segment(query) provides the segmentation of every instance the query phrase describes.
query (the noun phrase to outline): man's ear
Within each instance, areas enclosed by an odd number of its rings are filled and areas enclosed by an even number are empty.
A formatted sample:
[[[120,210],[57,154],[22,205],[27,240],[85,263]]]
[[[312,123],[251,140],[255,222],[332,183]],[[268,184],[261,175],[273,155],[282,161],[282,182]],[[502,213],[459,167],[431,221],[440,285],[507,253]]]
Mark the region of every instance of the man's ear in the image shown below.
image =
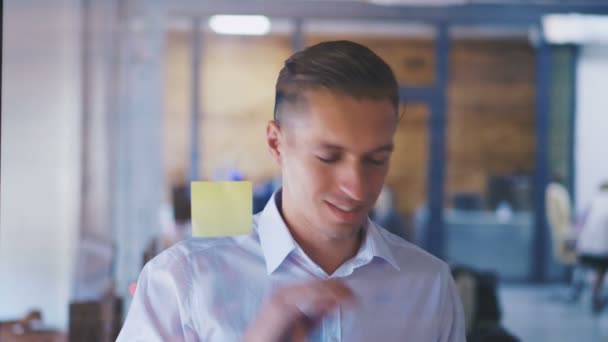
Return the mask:
[[[267,135],[267,145],[271,156],[280,167],[282,163],[282,149],[284,143],[280,126],[273,120],[268,122],[266,131]]]

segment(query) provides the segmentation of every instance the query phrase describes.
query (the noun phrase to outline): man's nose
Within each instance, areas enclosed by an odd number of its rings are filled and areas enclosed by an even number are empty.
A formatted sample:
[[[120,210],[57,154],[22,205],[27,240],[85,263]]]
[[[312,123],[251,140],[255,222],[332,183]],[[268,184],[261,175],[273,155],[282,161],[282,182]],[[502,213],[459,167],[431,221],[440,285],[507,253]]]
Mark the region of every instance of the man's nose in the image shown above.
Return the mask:
[[[366,188],[366,181],[363,166],[359,163],[350,163],[344,167],[338,175],[338,179],[339,189],[352,200],[361,202],[365,200]]]

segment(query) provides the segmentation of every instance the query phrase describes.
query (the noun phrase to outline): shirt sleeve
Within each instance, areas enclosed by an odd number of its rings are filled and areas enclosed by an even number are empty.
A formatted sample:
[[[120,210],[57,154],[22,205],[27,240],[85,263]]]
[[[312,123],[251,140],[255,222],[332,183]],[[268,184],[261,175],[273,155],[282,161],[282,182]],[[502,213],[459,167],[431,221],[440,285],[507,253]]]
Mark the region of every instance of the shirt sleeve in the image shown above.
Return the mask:
[[[439,342],[466,342],[466,331],[464,319],[464,312],[460,298],[452,276],[447,264],[442,275],[443,279],[442,302],[442,309],[440,321],[440,325]]]
[[[169,251],[165,251],[147,264],[140,274],[134,296],[125,322],[117,339],[118,342],[144,341],[148,342],[161,341],[193,341],[197,340],[191,324],[189,298],[191,283],[185,258],[180,259]]]

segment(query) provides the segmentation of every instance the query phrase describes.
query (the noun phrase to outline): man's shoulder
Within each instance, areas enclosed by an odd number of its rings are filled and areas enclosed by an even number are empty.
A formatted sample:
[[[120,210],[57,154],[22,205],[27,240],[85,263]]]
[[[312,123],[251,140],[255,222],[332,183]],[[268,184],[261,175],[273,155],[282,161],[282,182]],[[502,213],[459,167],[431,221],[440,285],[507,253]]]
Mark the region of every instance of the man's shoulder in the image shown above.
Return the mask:
[[[396,259],[402,270],[406,270],[410,271],[416,269],[422,271],[434,273],[443,271],[450,268],[445,262],[418,246],[380,227],[379,232],[385,240]]]
[[[191,237],[175,244],[162,252],[149,262],[155,265],[160,266],[170,264],[208,261],[215,259],[229,258],[240,253],[251,253],[255,248],[259,244],[255,232],[249,233],[251,234],[221,237]]]

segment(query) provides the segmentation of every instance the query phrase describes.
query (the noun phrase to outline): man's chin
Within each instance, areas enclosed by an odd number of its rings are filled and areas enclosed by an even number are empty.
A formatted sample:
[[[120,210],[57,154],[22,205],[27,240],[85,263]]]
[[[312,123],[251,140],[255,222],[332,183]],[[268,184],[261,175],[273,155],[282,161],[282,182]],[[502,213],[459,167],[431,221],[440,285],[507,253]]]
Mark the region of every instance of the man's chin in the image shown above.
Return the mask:
[[[331,237],[337,239],[346,239],[351,238],[358,235],[364,225],[364,222],[359,222],[357,223],[335,223],[328,227]]]

